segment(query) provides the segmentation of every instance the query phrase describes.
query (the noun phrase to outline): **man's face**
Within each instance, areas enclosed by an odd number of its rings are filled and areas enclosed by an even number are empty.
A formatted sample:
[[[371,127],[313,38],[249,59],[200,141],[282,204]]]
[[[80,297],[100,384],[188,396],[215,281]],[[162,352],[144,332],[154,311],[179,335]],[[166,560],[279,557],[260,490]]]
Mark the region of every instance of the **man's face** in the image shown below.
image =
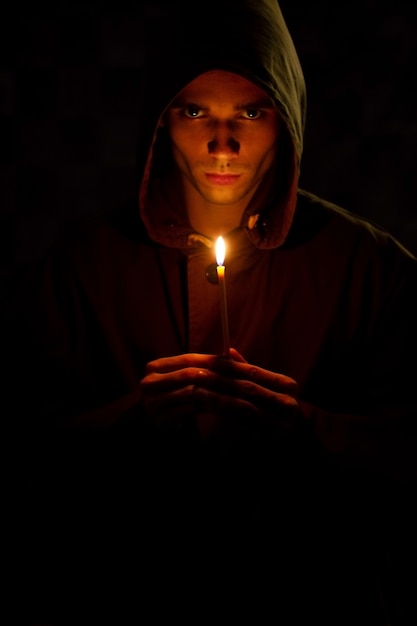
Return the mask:
[[[166,124],[171,140],[173,156],[185,186],[194,188],[208,203],[219,205],[238,204],[244,199],[245,205],[254,194],[265,174],[276,161],[280,118],[269,97],[263,90],[239,75],[221,70],[214,70],[201,75],[187,85],[175,100],[167,112]]]

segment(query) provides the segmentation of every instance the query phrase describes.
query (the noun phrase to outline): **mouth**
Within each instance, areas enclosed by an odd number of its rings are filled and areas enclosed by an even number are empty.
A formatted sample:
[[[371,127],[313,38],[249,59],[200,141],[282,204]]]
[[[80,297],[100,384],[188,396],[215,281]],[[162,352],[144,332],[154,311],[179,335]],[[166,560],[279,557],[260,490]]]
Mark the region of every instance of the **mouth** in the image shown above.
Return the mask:
[[[230,185],[236,182],[240,178],[240,174],[228,174],[210,173],[206,173],[205,175],[209,182],[219,185]]]

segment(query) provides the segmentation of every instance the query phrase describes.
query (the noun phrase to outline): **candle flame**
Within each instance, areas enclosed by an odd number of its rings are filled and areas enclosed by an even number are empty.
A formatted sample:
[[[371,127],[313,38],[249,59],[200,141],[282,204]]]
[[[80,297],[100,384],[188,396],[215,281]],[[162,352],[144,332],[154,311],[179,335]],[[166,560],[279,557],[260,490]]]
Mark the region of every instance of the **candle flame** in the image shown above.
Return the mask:
[[[217,240],[216,245],[216,259],[217,263],[219,266],[223,265],[225,257],[225,244],[223,239],[220,235]]]

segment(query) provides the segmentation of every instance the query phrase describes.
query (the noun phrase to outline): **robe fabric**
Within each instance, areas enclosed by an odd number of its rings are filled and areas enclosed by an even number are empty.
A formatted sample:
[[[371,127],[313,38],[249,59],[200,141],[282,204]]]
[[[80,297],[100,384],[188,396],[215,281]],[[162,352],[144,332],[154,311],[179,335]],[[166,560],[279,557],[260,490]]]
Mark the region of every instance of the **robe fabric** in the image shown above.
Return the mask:
[[[137,198],[98,223],[86,225],[74,238],[59,245],[35,266],[20,268],[4,278],[2,314],[5,424],[10,435],[17,541],[24,564],[28,605],[41,613],[53,607],[63,616],[83,596],[102,609],[116,593],[142,617],[151,609],[155,616],[175,615],[199,623],[222,610],[230,619],[252,615],[260,624],[266,617],[275,623],[388,624],[407,604],[402,556],[413,536],[409,504],[415,496],[416,446],[417,263],[415,257],[384,229],[299,187],[306,104],[304,79],[297,55],[280,9],[273,0],[209,4],[211,9],[198,18],[190,2],[176,3],[170,20],[149,52],[137,153]],[[142,406],[139,384],[149,360],[189,352],[221,354],[222,334],[213,242],[193,231],[184,212],[180,188],[172,180],[172,160],[162,116],[172,99],[191,79],[212,68],[236,72],[263,88],[273,101],[284,123],[273,192],[258,192],[242,217],[241,226],[226,236],[226,279],[230,342],[249,363],[293,377],[299,385],[299,420],[288,432],[269,433],[255,426],[225,452],[217,439],[202,442],[193,419],[174,432],[161,435]]]

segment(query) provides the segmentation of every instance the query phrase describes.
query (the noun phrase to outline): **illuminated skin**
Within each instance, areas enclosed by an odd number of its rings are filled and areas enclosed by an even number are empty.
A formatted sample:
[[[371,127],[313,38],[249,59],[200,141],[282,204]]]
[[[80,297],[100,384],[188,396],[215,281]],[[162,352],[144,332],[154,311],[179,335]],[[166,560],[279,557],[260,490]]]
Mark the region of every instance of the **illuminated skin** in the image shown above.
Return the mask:
[[[225,234],[240,224],[243,212],[270,168],[276,164],[280,118],[265,92],[240,76],[217,70],[199,76],[183,90],[168,111],[164,121],[171,138],[173,156],[184,191],[188,213],[192,226],[201,233],[211,237]],[[161,429],[176,429],[187,416],[194,416],[202,439],[213,438],[225,445],[232,443],[247,420],[252,420],[255,428],[261,426],[275,430],[285,429],[299,417],[297,399],[297,383],[289,377],[250,364],[232,347],[229,358],[213,355],[191,353],[162,358],[148,363],[145,376],[140,383],[140,391],[147,413]]]
[[[249,364],[235,349],[230,348],[230,358],[213,355],[193,353],[161,358],[147,364],[145,377],[141,380],[140,389],[147,413],[161,430],[172,430],[182,423],[185,417],[194,417],[202,439],[216,439],[226,451],[238,436],[241,428],[246,429],[249,420],[253,420],[254,427],[266,429],[275,432],[289,429],[299,417],[297,399],[298,385],[291,377]]]
[[[277,146],[280,124],[280,117],[270,98],[262,89],[240,76],[226,71],[216,70],[201,75],[185,87],[168,110],[165,121],[171,139],[172,153],[182,184],[191,224],[200,232],[209,236],[224,234],[239,225],[243,212],[270,168],[275,164],[277,156]]]

